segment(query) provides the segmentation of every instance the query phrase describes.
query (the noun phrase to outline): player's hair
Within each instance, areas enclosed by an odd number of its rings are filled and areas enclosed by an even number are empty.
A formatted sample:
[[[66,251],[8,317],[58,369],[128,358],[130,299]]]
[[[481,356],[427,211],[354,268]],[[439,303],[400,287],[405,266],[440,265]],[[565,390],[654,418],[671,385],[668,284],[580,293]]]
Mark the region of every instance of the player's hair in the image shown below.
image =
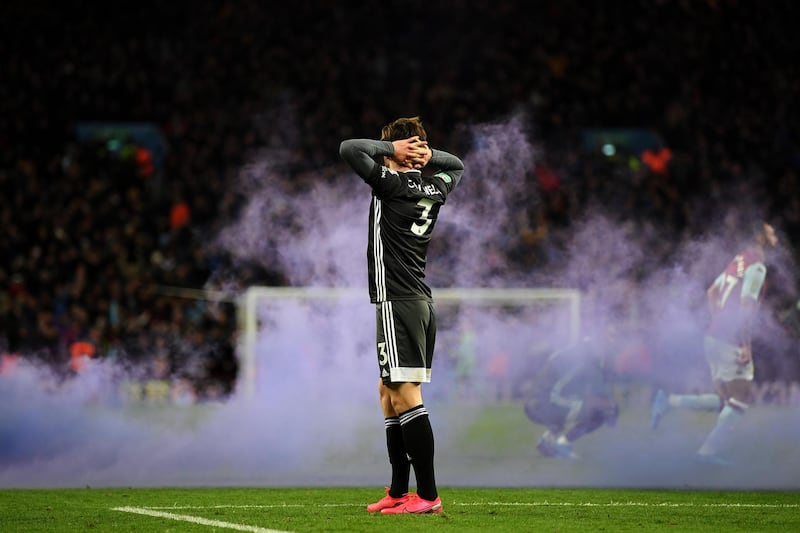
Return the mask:
[[[765,219],[756,217],[758,218],[751,219],[749,225],[750,223],[749,231],[750,229],[749,238],[752,240],[756,240],[766,233],[765,227],[768,223]]]
[[[422,140],[427,140],[427,135],[419,116],[413,117],[399,118],[383,127],[381,133],[381,140],[388,141],[393,141],[405,139],[410,137],[417,136]]]

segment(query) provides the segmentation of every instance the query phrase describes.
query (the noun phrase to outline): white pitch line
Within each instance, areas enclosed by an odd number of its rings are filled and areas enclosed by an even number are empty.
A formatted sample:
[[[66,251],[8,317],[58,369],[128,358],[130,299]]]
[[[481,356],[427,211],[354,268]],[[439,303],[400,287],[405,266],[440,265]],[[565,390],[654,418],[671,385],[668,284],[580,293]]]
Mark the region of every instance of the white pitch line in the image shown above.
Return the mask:
[[[292,532],[263,528],[259,527],[207,519],[200,517],[170,513],[146,508],[130,507],[117,507],[111,509],[116,511],[140,514],[144,515],[194,523],[207,526],[223,528],[254,533],[290,533]]]
[[[463,506],[519,506],[526,507],[553,506],[576,507],[684,507],[721,508],[795,508],[800,507],[800,504],[758,504],[736,503],[706,503],[678,502],[663,502],[659,503],[639,502],[630,501],[624,502],[611,502],[601,503],[583,502],[579,503],[573,502],[554,502],[545,501],[541,502],[476,502],[460,503],[454,502],[450,505]]]
[[[713,508],[799,508],[800,504],[790,504],[706,503],[678,502],[637,502],[633,501],[596,503],[590,502],[552,502],[548,501],[536,502],[444,502],[448,505],[462,506],[529,507],[557,506],[570,507],[690,507]],[[266,509],[304,507],[360,507],[364,504],[333,503],[335,504],[317,504],[313,505],[299,504],[270,504],[236,505],[190,506],[176,506],[148,507],[148,509],[167,509],[178,510],[231,508],[242,509]]]

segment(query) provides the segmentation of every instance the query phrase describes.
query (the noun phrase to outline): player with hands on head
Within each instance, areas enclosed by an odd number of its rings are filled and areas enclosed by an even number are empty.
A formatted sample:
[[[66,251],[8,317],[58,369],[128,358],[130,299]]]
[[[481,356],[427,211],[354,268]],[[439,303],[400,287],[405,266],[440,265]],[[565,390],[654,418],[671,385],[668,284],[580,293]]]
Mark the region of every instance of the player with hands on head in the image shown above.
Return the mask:
[[[376,351],[378,362],[378,394],[383,414],[388,456],[391,467],[391,482],[384,497],[367,507],[367,511],[385,514],[416,513],[440,513],[442,509],[434,474],[434,436],[428,413],[422,399],[421,383],[430,383],[436,333],[436,321],[431,290],[425,281],[427,251],[441,208],[462,177],[465,165],[457,156],[429,147],[425,130],[419,117],[397,119],[383,127],[380,140],[350,139],[340,143],[340,156],[372,190],[370,207],[367,258],[369,296],[376,309]],[[417,494],[409,494],[409,478],[412,464],[417,482]]]

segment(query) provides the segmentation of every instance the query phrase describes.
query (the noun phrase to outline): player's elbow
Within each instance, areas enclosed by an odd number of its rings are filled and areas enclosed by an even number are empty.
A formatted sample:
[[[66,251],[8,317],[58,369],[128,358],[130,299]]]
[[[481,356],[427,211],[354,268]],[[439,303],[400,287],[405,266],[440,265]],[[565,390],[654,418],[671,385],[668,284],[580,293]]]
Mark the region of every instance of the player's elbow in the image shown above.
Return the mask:
[[[457,170],[453,172],[451,172],[451,176],[453,181],[455,185],[459,184],[463,175],[463,167],[461,170]]]
[[[339,154],[340,158],[346,161],[352,155],[353,151],[353,145],[352,140],[345,140],[340,143]]]

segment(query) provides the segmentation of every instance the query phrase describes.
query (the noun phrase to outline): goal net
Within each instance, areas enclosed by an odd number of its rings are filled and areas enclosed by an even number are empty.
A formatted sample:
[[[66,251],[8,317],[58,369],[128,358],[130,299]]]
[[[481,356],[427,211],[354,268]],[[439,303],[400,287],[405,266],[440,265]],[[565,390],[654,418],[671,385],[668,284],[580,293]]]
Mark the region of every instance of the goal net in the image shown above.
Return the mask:
[[[338,390],[349,390],[356,393],[367,384],[367,395],[374,396],[375,383],[365,377],[377,372],[375,349],[375,306],[370,303],[365,288],[279,287],[254,286],[248,289],[239,300],[240,339],[239,348],[239,391],[247,397],[268,389],[271,397],[327,381]],[[514,377],[519,376],[554,349],[578,339],[580,328],[581,294],[574,289],[527,288],[449,288],[433,290],[437,324],[436,350],[433,365],[433,381],[427,388],[426,396],[446,397],[458,386],[467,384],[476,391],[513,395]]]

